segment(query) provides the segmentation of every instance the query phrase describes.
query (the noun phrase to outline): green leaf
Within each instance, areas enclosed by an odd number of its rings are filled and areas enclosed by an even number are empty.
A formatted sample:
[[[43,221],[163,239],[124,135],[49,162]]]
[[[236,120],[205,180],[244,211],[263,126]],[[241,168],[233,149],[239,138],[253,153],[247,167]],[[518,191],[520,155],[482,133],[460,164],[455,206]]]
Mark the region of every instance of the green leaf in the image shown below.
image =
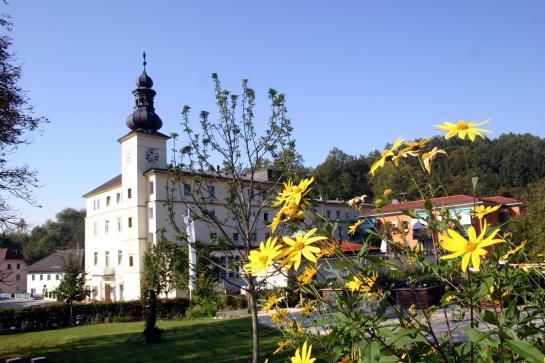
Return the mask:
[[[363,362],[366,363],[376,363],[380,362],[380,347],[379,343],[375,342],[369,342],[363,351]]]
[[[478,176],[473,176],[472,179],[472,184],[473,190],[475,193],[476,189],[478,182]]]
[[[510,346],[513,351],[517,353],[526,360],[530,363],[543,363],[545,360],[545,355],[539,350],[534,346],[526,342],[518,340],[506,340],[507,344]]]
[[[494,340],[490,339],[491,335],[495,334],[494,333],[493,331],[487,332],[483,332],[478,329],[474,328],[466,328],[465,331],[471,341],[477,345],[486,347],[487,346],[497,347],[498,346],[498,342]]]

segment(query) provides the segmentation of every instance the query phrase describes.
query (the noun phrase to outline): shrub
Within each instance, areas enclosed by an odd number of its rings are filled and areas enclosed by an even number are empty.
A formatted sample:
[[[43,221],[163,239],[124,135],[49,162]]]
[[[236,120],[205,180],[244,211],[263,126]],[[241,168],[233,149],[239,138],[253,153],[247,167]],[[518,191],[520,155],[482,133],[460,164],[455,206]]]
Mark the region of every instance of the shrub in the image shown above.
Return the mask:
[[[70,324],[68,322],[69,312],[64,304],[51,304],[51,305],[22,308],[10,308],[0,310],[0,333],[5,333],[22,331],[43,330],[67,326]],[[73,308],[74,324],[78,325],[92,323],[98,323],[118,321],[142,321],[145,315],[145,301],[136,300],[135,301],[119,302],[96,302],[85,304],[74,304]],[[188,300],[184,298],[157,300],[157,318],[164,319],[180,318],[185,315],[188,304]]]

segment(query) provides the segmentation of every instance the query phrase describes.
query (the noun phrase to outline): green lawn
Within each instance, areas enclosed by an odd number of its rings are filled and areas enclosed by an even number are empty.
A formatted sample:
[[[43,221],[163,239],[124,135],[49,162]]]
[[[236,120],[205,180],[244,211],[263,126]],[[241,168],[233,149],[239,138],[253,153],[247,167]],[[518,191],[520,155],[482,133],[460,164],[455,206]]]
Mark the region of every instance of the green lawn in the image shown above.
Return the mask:
[[[247,362],[251,357],[251,322],[249,318],[223,320],[167,321],[159,321],[158,326],[165,330],[162,343],[146,346],[141,335],[144,326],[143,322],[97,324],[78,327],[0,336],[0,359],[19,356],[28,358],[45,355],[53,362],[116,362],[120,363],[139,362]],[[261,326],[261,351],[264,357],[269,357],[270,363],[286,361],[287,356],[272,356],[272,352],[276,349],[276,342],[281,338],[280,333],[273,329]]]

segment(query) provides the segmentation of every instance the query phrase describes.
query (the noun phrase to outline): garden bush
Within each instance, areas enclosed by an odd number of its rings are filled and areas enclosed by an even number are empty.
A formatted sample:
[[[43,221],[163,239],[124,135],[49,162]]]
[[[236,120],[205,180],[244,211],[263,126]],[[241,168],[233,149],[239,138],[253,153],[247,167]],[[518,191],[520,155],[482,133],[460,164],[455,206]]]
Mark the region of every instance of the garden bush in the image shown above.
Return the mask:
[[[69,312],[66,305],[57,303],[48,305],[20,308],[9,308],[0,310],[0,333],[38,330],[42,330],[68,326]],[[73,304],[73,312],[74,320],[76,325],[92,323],[100,323],[118,321],[142,321],[146,313],[145,308],[146,302],[142,300],[124,302],[100,302]],[[185,315],[189,302],[184,297],[174,299],[157,300],[157,316],[161,319],[181,318]]]

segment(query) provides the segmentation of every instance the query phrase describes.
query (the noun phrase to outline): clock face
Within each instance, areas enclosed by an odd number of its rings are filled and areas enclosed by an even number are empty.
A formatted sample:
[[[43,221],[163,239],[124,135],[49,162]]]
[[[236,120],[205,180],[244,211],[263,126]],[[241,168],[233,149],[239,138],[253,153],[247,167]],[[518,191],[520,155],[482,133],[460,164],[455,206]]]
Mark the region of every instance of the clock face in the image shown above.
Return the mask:
[[[125,154],[125,159],[127,164],[131,163],[132,159],[132,150],[127,150]]]
[[[156,149],[152,148],[148,148],[145,153],[145,157],[147,161],[151,164],[155,164],[158,162],[159,158],[159,153]]]

